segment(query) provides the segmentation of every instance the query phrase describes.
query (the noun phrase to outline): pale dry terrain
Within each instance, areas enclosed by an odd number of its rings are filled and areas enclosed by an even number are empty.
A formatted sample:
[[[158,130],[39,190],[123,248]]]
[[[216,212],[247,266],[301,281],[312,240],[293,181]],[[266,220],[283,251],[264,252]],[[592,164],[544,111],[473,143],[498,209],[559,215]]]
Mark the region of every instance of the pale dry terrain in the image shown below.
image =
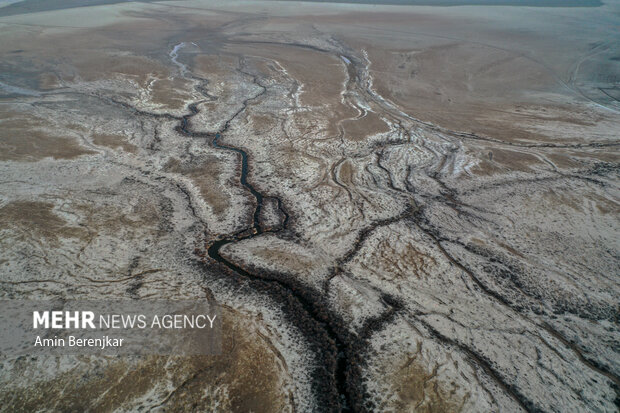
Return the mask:
[[[616,412],[620,407],[620,239],[619,234],[620,4],[571,8],[386,6],[254,1],[183,1],[111,4],[72,8],[59,1],[27,9],[15,2],[0,13],[0,298],[166,298],[215,298],[224,308],[223,355],[198,357],[6,357],[0,361],[0,411],[206,411],[262,412],[351,411],[404,412]]]

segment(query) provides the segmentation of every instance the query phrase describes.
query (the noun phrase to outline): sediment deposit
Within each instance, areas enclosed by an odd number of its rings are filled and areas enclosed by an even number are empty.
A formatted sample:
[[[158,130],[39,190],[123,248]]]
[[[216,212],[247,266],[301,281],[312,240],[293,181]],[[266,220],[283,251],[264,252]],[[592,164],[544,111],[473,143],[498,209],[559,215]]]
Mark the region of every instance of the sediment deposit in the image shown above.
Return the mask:
[[[82,7],[0,16],[0,284],[3,298],[214,298],[225,307],[222,357],[71,357],[6,359],[2,361],[0,410],[145,410],[274,411],[541,411],[550,412],[617,411],[620,390],[618,133],[620,125],[617,6],[531,10],[526,8],[363,6],[286,2],[205,2],[179,1]]]

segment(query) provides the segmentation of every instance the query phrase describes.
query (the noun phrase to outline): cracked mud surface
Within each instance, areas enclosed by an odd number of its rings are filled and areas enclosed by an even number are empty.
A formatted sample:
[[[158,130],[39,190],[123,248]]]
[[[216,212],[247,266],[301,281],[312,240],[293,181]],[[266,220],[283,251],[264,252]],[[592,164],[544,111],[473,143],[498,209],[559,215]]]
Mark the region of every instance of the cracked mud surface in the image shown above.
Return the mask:
[[[375,7],[279,2],[128,3],[0,17],[0,126],[0,285],[3,298],[214,298],[225,307],[222,357],[73,357],[4,359],[0,361],[0,411],[334,411],[451,412],[538,411],[549,412],[618,411],[620,396],[618,133],[620,108],[614,94],[620,76],[613,27],[617,27],[617,5],[556,11],[513,8],[510,19],[498,8]],[[573,34],[575,23],[583,37]]]

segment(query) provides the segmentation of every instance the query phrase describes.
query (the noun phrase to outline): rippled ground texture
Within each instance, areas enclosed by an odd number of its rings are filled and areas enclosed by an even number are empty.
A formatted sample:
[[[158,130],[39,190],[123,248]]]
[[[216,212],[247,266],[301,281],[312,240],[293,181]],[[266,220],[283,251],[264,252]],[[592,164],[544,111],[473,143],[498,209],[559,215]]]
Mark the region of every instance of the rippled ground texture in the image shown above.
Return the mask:
[[[573,8],[362,6],[288,2],[179,2],[105,4],[38,12],[0,13],[0,186],[0,284],[3,298],[216,298],[224,307],[224,349],[222,357],[76,357],[3,359],[0,363],[0,410],[131,411],[137,410],[454,412],[529,411],[561,412],[618,411],[620,379],[618,174],[620,117],[619,5]]]

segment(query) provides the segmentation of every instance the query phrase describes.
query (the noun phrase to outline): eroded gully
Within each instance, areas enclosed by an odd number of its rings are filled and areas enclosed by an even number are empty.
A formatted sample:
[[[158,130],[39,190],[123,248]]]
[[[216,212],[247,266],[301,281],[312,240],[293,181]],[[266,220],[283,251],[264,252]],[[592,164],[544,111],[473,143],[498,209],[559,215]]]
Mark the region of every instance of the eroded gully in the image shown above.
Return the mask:
[[[319,293],[286,275],[252,268],[245,268],[222,255],[221,251],[226,245],[253,238],[265,233],[276,233],[288,231],[289,215],[279,197],[262,193],[248,180],[249,168],[249,155],[245,150],[222,143],[221,140],[235,118],[244,112],[250,102],[257,99],[266,92],[266,88],[259,83],[257,77],[248,73],[241,71],[244,75],[251,76],[253,83],[261,88],[261,92],[244,100],[240,109],[231,116],[217,132],[199,132],[191,129],[191,119],[199,113],[198,102],[188,105],[189,113],[181,118],[176,130],[189,137],[207,140],[214,148],[233,152],[241,158],[240,184],[255,198],[255,205],[251,227],[209,242],[206,247],[207,254],[211,259],[229,270],[229,275],[241,278],[252,283],[253,288],[267,293],[283,306],[286,316],[302,333],[308,341],[320,364],[313,373],[313,388],[320,411],[352,412],[365,410],[365,400],[360,370],[357,363],[349,363],[355,358],[356,349],[351,345],[356,341],[350,339],[348,331],[339,315],[329,311],[327,303]],[[263,228],[260,221],[264,200],[270,198],[275,200],[282,216],[280,224],[277,228]],[[196,80],[204,84],[196,89],[202,93],[207,80],[191,76]]]

